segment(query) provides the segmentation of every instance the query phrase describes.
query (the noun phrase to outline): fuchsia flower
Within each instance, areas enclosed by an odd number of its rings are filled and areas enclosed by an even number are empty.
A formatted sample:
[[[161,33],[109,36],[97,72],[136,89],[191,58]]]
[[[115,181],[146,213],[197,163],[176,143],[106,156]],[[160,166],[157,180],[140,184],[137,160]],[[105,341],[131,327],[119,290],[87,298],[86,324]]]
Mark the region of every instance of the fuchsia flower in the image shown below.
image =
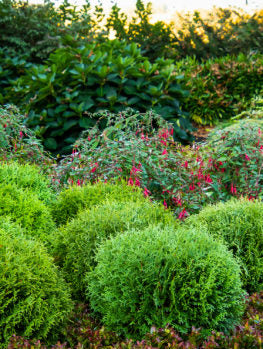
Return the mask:
[[[167,150],[165,150],[167,149],[163,150],[162,155],[164,155],[168,154]]]
[[[163,203],[163,204],[165,208],[166,210],[167,208],[167,203],[165,199]]]
[[[231,185],[231,193],[234,194],[237,192],[236,188],[233,184],[232,182]]]
[[[134,182],[132,178],[130,177],[128,181],[128,185],[129,185],[133,186],[134,184]]]
[[[20,131],[19,130],[20,138],[23,138],[23,133],[24,132]]]
[[[186,162],[183,164],[183,167],[188,168],[188,161],[184,161]]]
[[[248,162],[250,159],[250,157],[246,154],[245,153],[245,158]]]
[[[138,178],[135,179],[135,184],[136,186],[140,186],[140,182]]]
[[[149,196],[150,192],[145,186],[144,191],[145,192],[143,192],[146,197]]]
[[[133,166],[131,171],[131,175],[132,173],[135,174],[138,172],[142,172],[141,168],[140,170],[141,165],[140,162],[137,169],[133,164]]]
[[[78,179],[77,184],[79,187],[81,184],[80,179]]]
[[[186,210],[185,209],[184,207],[183,210],[179,213],[178,218],[179,219],[181,220],[185,218],[188,214]]]
[[[91,170],[92,173],[94,173],[98,167],[98,163],[96,161],[95,165]]]
[[[195,187],[194,183],[189,186],[189,190],[192,191],[196,188]]]

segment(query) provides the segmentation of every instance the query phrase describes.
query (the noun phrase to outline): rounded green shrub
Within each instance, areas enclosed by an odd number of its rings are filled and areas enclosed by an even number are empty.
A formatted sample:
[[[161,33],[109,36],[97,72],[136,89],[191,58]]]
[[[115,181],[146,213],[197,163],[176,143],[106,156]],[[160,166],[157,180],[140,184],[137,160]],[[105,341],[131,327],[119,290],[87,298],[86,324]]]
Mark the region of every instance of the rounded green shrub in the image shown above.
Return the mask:
[[[243,284],[246,289],[250,293],[257,291],[263,290],[263,203],[259,201],[250,201],[245,199],[237,200],[232,199],[228,202],[206,207],[197,215],[190,217],[187,221],[189,225],[204,226],[205,229],[215,237],[223,240],[235,256],[239,258],[242,264],[242,278]]]
[[[60,228],[54,236],[54,249],[53,253],[56,261],[62,268],[66,279],[72,285],[73,293],[76,298],[85,298],[87,285],[85,274],[94,268],[95,263],[94,259],[98,244],[102,241],[110,237],[122,233],[131,228],[143,229],[150,224],[172,225],[175,226],[176,222],[171,212],[166,210],[162,206],[151,204],[148,200],[136,202],[119,202],[109,201],[101,206],[96,206],[87,211],[80,212],[78,216],[66,225]]]
[[[109,328],[129,336],[138,337],[148,332],[153,325],[159,328],[169,324],[179,332],[185,333],[193,327],[202,327],[205,333],[212,329],[228,331],[238,323],[243,312],[244,304],[244,294],[241,285],[239,264],[225,246],[201,230],[187,229],[180,229],[176,230],[169,228],[149,227],[143,231],[132,230],[107,240],[99,247],[96,257],[96,267],[88,275],[88,293],[90,300],[91,308],[102,317],[103,323]]]
[[[8,228],[7,221],[2,230],[0,227],[0,334],[0,348],[6,348],[9,338],[14,334],[34,338],[44,338],[50,341],[57,339],[56,335],[61,331],[72,308],[72,303],[70,296],[69,288],[61,276],[51,257],[47,254],[46,249],[37,241],[28,239],[21,235],[14,234],[13,225]]]
[[[33,237],[40,238],[43,242],[47,240],[50,233],[55,230],[55,224],[53,221],[51,214],[49,210],[42,201],[38,199],[37,195],[29,189],[22,188],[18,188],[15,184],[5,184],[0,186],[0,216],[10,216],[12,220],[18,223],[25,230],[26,234]]]
[[[51,203],[54,199],[55,195],[50,186],[49,178],[40,173],[40,168],[36,166],[27,164],[19,164],[15,162],[11,162],[7,163],[0,163],[0,186],[6,183],[13,184],[20,188],[32,190],[37,195],[39,199],[47,203]]]
[[[95,205],[99,205],[103,203],[106,199],[115,199],[119,201],[130,201],[145,200],[143,196],[142,191],[138,188],[129,186],[124,181],[117,184],[108,183],[104,183],[100,182],[95,184],[88,184],[84,186],[73,186],[61,192],[53,206],[52,210],[52,214],[54,219],[58,225],[64,224],[68,221],[75,217],[78,212],[85,209],[90,208]]]

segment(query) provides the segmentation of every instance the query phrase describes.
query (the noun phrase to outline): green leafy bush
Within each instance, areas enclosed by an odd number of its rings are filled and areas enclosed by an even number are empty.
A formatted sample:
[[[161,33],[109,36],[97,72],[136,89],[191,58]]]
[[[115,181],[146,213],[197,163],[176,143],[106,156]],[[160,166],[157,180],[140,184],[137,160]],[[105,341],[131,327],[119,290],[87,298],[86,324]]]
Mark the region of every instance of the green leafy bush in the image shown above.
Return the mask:
[[[10,98],[23,107],[28,115],[27,124],[31,127],[37,129],[44,139],[44,146],[50,150],[68,152],[82,130],[91,128],[96,122],[97,115],[90,114],[107,108],[112,112],[124,111],[128,107],[134,107],[142,112],[152,109],[159,113],[164,118],[170,121],[173,125],[177,139],[184,140],[192,139],[189,132],[192,129],[188,119],[188,115],[181,110],[180,101],[189,93],[181,88],[180,81],[181,77],[176,74],[175,66],[172,61],[158,58],[154,63],[150,63],[147,57],[143,56],[141,51],[135,43],[127,45],[126,41],[110,40],[103,43],[95,43],[78,46],[74,41],[67,47],[62,47],[51,54],[45,65],[40,65],[28,70],[26,74],[17,80]]]
[[[100,115],[103,122],[106,118],[104,132],[97,126],[85,133],[76,143],[72,155],[64,158],[55,169],[53,180],[56,185],[67,185],[72,182],[81,184],[88,182],[95,183],[99,180],[104,181],[110,180],[117,182],[121,179],[125,179],[130,186],[139,186],[144,191],[144,195],[163,202],[164,206],[172,206],[178,219],[184,218],[191,213],[197,213],[205,204],[220,201],[225,201],[233,197],[247,196],[251,198],[261,198],[263,191],[263,175],[262,171],[263,155],[263,133],[261,120],[255,119],[238,121],[230,126],[223,129],[216,129],[209,137],[207,143],[200,145],[196,144],[186,147],[175,143],[172,137],[172,126],[154,113],[150,112],[144,114],[138,113],[126,114],[124,119],[121,113],[117,115],[105,112]]]
[[[130,231],[105,241],[99,248],[96,257],[97,266],[88,275],[88,292],[90,299],[91,308],[102,316],[103,323],[109,328],[121,333],[131,336],[145,335],[152,325],[163,327],[169,322],[176,330],[185,333],[192,327],[202,327],[208,331],[214,329],[227,331],[233,328],[239,321],[243,311],[244,299],[240,278],[240,267],[226,247],[201,230],[194,230],[190,228],[176,231],[167,228],[161,231],[158,227],[150,227],[143,231]]]
[[[7,103],[9,102],[5,98],[9,88],[14,80],[15,80],[24,73],[26,68],[29,68],[32,64],[28,62],[28,56],[25,54],[18,54],[17,52],[7,48],[0,48],[0,86],[1,90],[0,95],[0,104]]]
[[[0,161],[11,160],[16,160],[22,163],[26,162],[40,164],[45,168],[45,165],[49,165],[53,162],[48,155],[48,154],[43,151],[43,147],[37,139],[35,133],[28,128],[24,125],[26,118],[24,115],[22,115],[16,107],[7,105],[9,106],[3,107],[0,106]]]
[[[190,90],[189,97],[185,99],[183,105],[184,109],[190,112],[192,119],[199,124],[210,125],[214,124],[221,119],[229,119],[247,108],[253,96],[262,88],[263,78],[263,68],[262,70],[263,56],[260,54],[253,54],[246,56],[240,53],[237,57],[231,56],[227,56],[220,58],[207,60],[200,63],[194,58],[189,57],[177,63],[178,72],[184,73],[184,87]]]
[[[244,200],[233,200],[204,208],[199,214],[191,217],[187,220],[187,224],[197,226],[202,225],[215,237],[219,238],[225,242],[234,255],[240,259],[242,263],[242,281],[244,286],[250,294],[253,292],[263,290],[263,203],[259,201],[250,201]]]
[[[95,263],[94,259],[97,247],[100,242],[110,237],[122,233],[131,228],[143,229],[150,224],[171,225],[175,226],[175,220],[171,212],[165,211],[163,206],[153,205],[146,199],[137,202],[127,201],[117,202],[115,197],[115,200],[110,199],[101,206],[92,207],[88,210],[80,213],[77,217],[64,226],[55,234],[54,255],[57,262],[63,269],[66,280],[72,285],[73,293],[76,297],[85,299],[86,295],[87,284],[85,276],[94,267]]]
[[[144,201],[143,195],[140,189],[129,186],[123,181],[116,184],[99,182],[95,184],[87,184],[83,186],[77,185],[71,187],[60,192],[52,207],[52,214],[53,218],[57,223],[59,225],[65,224],[72,219],[82,210],[88,209],[94,206],[103,204],[107,199],[119,201],[119,202],[132,201]]]
[[[1,291],[0,300],[0,343],[1,348],[6,348],[9,340],[13,334],[22,335],[26,337],[44,338],[50,340],[54,339],[61,329],[72,308],[72,303],[70,299],[70,294],[67,286],[53,263],[52,259],[41,244],[35,241],[27,239],[23,236],[14,234],[13,229],[9,230],[6,223],[4,229],[1,225],[0,234],[0,287]]]
[[[43,242],[47,242],[49,236],[55,229],[55,223],[53,222],[51,214],[49,210],[42,201],[39,200],[36,194],[28,189],[22,188],[18,188],[15,184],[11,183],[12,184],[0,184],[0,216],[10,216],[12,220],[20,224],[28,236],[32,236],[36,238],[40,238]]]
[[[55,194],[50,185],[50,181],[47,176],[42,174],[40,168],[29,164],[20,164],[16,162],[10,162],[6,163],[0,163],[0,186],[6,183],[13,184],[19,188],[25,189],[29,189],[35,193],[38,197],[41,200],[48,204],[52,202],[55,198]]]
[[[217,130],[211,134],[208,140],[208,144],[203,149],[204,159],[210,164],[212,184],[213,196],[215,199],[226,201],[232,196],[240,197],[241,196],[246,196],[251,199],[258,198],[262,198],[263,188],[263,175],[262,171],[263,161],[263,135],[262,122],[255,120],[242,120],[232,125],[221,130]]]

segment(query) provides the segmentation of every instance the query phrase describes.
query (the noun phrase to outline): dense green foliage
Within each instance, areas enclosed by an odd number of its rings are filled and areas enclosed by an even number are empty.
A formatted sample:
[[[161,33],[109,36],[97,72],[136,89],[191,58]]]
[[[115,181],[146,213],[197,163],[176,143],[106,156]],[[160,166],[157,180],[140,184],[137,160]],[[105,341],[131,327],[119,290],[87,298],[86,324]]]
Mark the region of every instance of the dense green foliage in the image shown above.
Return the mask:
[[[24,125],[26,119],[25,115],[23,115],[13,106],[0,107],[0,161],[7,160],[17,160],[23,163],[27,162],[31,163],[42,164],[44,168],[45,164],[50,164],[51,160],[48,156],[43,150],[43,147],[40,142],[36,137],[35,132],[30,129]]]
[[[196,226],[203,225],[206,230],[214,236],[220,238],[226,243],[228,247],[233,253],[237,257],[242,261],[243,265],[242,281],[244,286],[250,293],[263,290],[263,205],[261,201],[236,200],[232,200],[226,203],[222,203],[204,208],[198,215],[194,215],[187,220],[187,224]]]
[[[189,57],[177,63],[178,73],[184,73],[184,87],[190,90],[189,97],[185,99],[183,106],[185,110],[189,111],[193,120],[198,123],[206,125],[215,123],[221,119],[229,119],[247,108],[253,96],[262,88],[263,80],[263,71],[262,66],[263,62],[263,58],[262,54],[252,54],[247,56],[240,53],[237,57],[233,56],[225,56],[221,58],[214,59],[198,62],[196,58]]]
[[[60,192],[52,207],[52,214],[54,219],[59,226],[66,223],[75,217],[80,211],[91,208],[95,206],[103,204],[108,199],[115,200],[119,202],[132,201],[136,202],[139,201],[144,201],[143,195],[140,189],[129,186],[123,181],[117,184],[105,183],[99,182],[95,184],[88,184],[81,186],[80,180],[78,184],[73,186]]]
[[[151,204],[147,199],[141,200],[137,202],[127,201],[115,201],[109,199],[101,206],[96,206],[77,215],[77,217],[61,228],[55,235],[54,250],[53,254],[57,263],[61,266],[66,279],[72,286],[72,292],[76,297],[86,299],[87,282],[86,277],[87,272],[93,269],[95,263],[94,258],[96,253],[97,245],[102,241],[112,236],[122,233],[131,228],[142,229],[151,224],[169,225],[176,226],[175,220],[171,212],[165,211],[163,206]]]
[[[42,245],[35,241],[27,239],[21,235],[16,235],[12,226],[9,230],[7,222],[0,230],[0,287],[1,291],[0,296],[0,347],[5,349],[11,335],[15,334],[30,337],[43,338],[52,341],[58,333],[72,308],[72,303],[70,299],[68,288],[51,259]]]
[[[40,173],[39,167],[27,164],[19,164],[16,162],[8,162],[4,163],[0,163],[0,186],[6,183],[13,184],[19,188],[25,189],[29,189],[35,193],[38,197],[41,200],[50,205],[55,198],[55,192],[51,189],[50,185],[50,181],[48,177]]]
[[[106,326],[126,335],[134,336],[143,335],[148,332],[151,326],[164,327],[168,323],[181,332],[185,333],[193,326],[197,327],[201,326],[207,330],[211,329],[230,330],[239,321],[243,311],[242,299],[244,295],[241,286],[239,266],[231,254],[221,243],[215,241],[207,234],[199,230],[187,229],[178,232],[168,228],[161,230],[157,227],[150,227],[143,231],[130,231],[106,241],[99,247],[96,257],[97,265],[88,277],[88,287],[91,307],[95,312],[100,314]]]
[[[64,36],[77,34],[84,37],[88,40],[98,38],[96,31],[103,16],[101,7],[97,6],[93,12],[93,16],[89,13],[91,9],[88,0],[81,9],[71,4],[66,0],[58,6],[50,0],[46,0],[41,4],[31,4],[27,1],[21,0],[1,0],[0,5],[0,47],[11,49],[18,54],[27,54],[29,62],[38,62],[48,57],[50,53],[62,45]],[[104,36],[102,31],[99,36]]]
[[[39,201],[38,195],[31,190],[17,187],[14,183],[6,184],[4,183],[0,185],[0,216],[10,216],[12,220],[20,224],[28,236],[32,236],[40,239],[44,242],[46,242],[50,233],[54,232],[55,226],[50,211],[40,199]]]
[[[187,115],[180,110],[180,102],[188,93],[181,88],[172,60],[156,59],[155,63],[150,63],[147,57],[143,56],[141,51],[134,42],[128,46],[126,42],[113,40],[100,44],[88,44],[80,46],[72,42],[70,46],[56,50],[49,58],[45,65],[35,66],[28,70],[25,76],[19,78],[13,88],[14,100],[22,106],[28,114],[27,124],[38,129],[44,139],[44,144],[47,149],[58,151],[69,151],[82,130],[89,128],[94,125],[97,120],[90,112],[95,112],[105,109],[115,112],[124,110],[128,107],[134,107],[142,112],[146,111],[151,108],[174,124],[176,137],[181,140],[187,140],[191,136],[186,132],[192,129]]]

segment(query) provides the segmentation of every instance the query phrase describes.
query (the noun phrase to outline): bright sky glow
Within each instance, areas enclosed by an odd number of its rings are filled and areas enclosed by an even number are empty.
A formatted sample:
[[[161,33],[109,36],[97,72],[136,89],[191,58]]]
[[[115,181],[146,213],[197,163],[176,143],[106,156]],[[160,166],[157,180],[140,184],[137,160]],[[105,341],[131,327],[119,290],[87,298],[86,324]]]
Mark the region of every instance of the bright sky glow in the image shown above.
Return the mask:
[[[172,20],[175,13],[178,12],[187,12],[195,10],[208,10],[213,8],[213,6],[226,8],[230,6],[237,7],[250,12],[256,9],[263,9],[263,0],[156,0],[151,0],[153,7],[153,20],[162,20],[167,21]],[[135,8],[136,0],[101,0],[100,2],[105,10],[106,14],[112,6],[116,3],[124,12],[128,13],[133,13]],[[83,0],[70,0],[71,4],[80,5],[86,2]],[[29,0],[30,3],[43,3],[43,0]],[[97,5],[99,2],[99,0],[90,0],[91,5]],[[59,4],[63,0],[53,0],[54,2]],[[149,1],[145,0],[144,2],[146,3]],[[246,1],[249,3],[246,5]]]

